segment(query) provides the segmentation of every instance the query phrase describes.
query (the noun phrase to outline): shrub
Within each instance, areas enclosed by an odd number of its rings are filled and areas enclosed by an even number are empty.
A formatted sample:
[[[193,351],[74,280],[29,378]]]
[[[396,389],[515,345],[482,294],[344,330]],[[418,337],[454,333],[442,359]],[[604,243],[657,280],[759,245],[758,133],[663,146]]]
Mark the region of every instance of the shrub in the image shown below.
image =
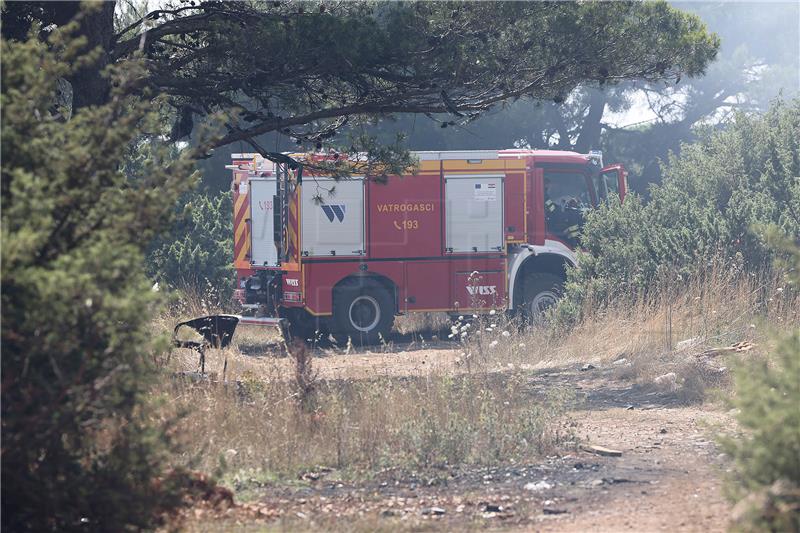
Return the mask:
[[[158,131],[158,121],[149,104],[125,95],[142,75],[141,65],[132,62],[112,69],[113,91],[108,104],[79,110],[66,122],[51,112],[55,85],[94,58],[81,50],[84,39],[71,37],[75,23],[51,33],[47,41],[2,42],[2,377],[2,526],[9,531],[93,530],[109,532],[150,527],[156,514],[174,502],[167,497],[168,481],[157,483],[165,441],[164,433],[147,425],[144,392],[151,370],[146,357],[152,342],[143,329],[158,301],[142,268],[144,247],[167,222],[177,198],[191,185],[189,160],[183,157],[163,166],[156,158],[141,162],[141,173],[127,178],[120,168],[128,146],[147,132]]]
[[[651,200],[646,206],[636,195],[629,195],[623,205],[613,203],[589,214],[582,240],[584,250],[578,267],[570,273],[565,300],[559,312],[562,320],[575,321],[586,302],[606,303],[615,299],[653,291],[659,284],[702,275],[712,261],[721,260],[730,268],[760,273],[771,264],[772,252],[758,228],[772,225],[785,235],[800,235],[800,124],[800,101],[785,103],[779,101],[763,116],[740,115],[722,131],[703,131],[700,142],[682,147],[681,156],[672,156],[666,166],[664,184],[652,187]]]
[[[148,273],[155,279],[173,288],[184,289],[191,294],[206,294],[209,287],[213,289],[217,305],[231,299],[234,281],[232,265],[232,208],[230,192],[212,195],[204,192],[197,192],[186,196],[180,201],[176,221],[169,233],[156,241],[151,248],[147,260]]]
[[[780,339],[771,358],[739,365],[735,378],[736,392],[730,403],[738,410],[737,418],[743,434],[738,438],[722,437],[722,445],[734,460],[734,470],[731,480],[731,496],[740,502],[735,509],[735,525],[742,530],[800,531],[800,406],[800,331],[796,330]],[[800,283],[800,250],[792,246],[795,266],[792,272],[794,285]]]

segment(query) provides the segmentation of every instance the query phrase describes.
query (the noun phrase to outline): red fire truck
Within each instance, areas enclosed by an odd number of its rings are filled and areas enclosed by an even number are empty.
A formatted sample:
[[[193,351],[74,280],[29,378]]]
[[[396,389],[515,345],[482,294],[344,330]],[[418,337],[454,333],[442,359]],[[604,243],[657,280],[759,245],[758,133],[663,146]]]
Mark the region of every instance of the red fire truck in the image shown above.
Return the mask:
[[[566,269],[575,263],[576,237],[586,211],[614,195],[624,199],[627,175],[621,165],[602,166],[602,154],[520,149],[468,151],[416,152],[420,164],[414,174],[390,176],[384,184],[357,175],[343,181],[269,161],[256,154],[233,154],[234,256],[238,289],[235,294],[252,323],[267,323],[278,317],[288,319],[292,334],[306,338],[319,331],[358,343],[373,343],[389,333],[395,316],[413,312],[482,313],[496,308],[536,316],[554,303],[564,283]]]

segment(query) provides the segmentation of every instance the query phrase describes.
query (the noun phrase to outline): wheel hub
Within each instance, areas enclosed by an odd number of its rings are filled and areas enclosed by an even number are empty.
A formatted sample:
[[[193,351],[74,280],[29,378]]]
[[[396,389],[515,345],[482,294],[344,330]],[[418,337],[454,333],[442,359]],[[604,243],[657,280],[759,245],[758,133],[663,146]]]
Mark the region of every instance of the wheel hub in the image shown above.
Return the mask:
[[[530,311],[533,318],[541,317],[545,312],[556,304],[558,299],[558,295],[555,292],[547,290],[549,291],[543,291],[535,295],[530,305]]]
[[[349,308],[348,314],[351,325],[357,330],[366,333],[374,329],[380,321],[381,316],[380,311],[380,307],[376,299],[368,295],[361,295],[354,299]]]

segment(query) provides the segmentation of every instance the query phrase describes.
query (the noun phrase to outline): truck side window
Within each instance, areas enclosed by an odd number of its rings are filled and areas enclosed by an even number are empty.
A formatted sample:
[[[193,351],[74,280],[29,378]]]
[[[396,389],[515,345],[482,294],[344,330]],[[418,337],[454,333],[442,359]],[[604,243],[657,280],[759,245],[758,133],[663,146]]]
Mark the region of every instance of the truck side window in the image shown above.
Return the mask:
[[[618,172],[615,170],[609,171],[602,174],[606,186],[608,191],[609,196],[615,196],[619,197],[619,183]]]
[[[577,246],[577,240],[582,224],[583,226],[585,212],[592,207],[592,197],[589,190],[589,183],[585,173],[545,171],[544,176],[544,203],[546,227],[547,232],[562,240],[573,247]]]

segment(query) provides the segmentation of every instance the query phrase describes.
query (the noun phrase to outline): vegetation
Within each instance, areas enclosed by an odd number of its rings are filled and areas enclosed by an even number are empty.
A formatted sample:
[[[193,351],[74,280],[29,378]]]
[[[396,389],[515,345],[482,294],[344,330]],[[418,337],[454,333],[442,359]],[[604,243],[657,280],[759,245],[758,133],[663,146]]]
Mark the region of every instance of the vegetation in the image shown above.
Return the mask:
[[[580,83],[612,84],[633,79],[657,81],[701,74],[718,50],[718,38],[708,33],[698,18],[667,6],[666,2],[570,3],[505,2],[496,4],[466,3],[281,2],[259,3],[205,1],[169,3],[121,27],[114,28],[114,2],[109,2],[83,20],[82,31],[100,54],[96,69],[85,68],[72,73],[67,79],[75,89],[75,108],[107,101],[109,85],[100,74],[102,67],[142,54],[147,58],[149,69],[140,82],[155,94],[165,93],[174,111],[173,139],[183,138],[192,131],[195,120],[216,111],[237,112],[226,124],[227,132],[213,143],[219,147],[275,130],[310,149],[333,135],[349,121],[358,122],[360,116],[408,112],[450,114],[449,124],[468,120],[495,104],[516,97],[563,100]],[[33,20],[48,29],[72,18],[79,9],[74,3],[49,6],[9,3],[4,6],[3,37],[23,39]]]
[[[707,131],[698,144],[684,146],[680,156],[672,158],[666,168],[664,184],[652,187],[650,203],[645,204],[633,194],[623,204],[612,203],[597,210],[588,217],[582,240],[584,252],[579,267],[571,272],[564,303],[559,310],[562,319],[573,321],[578,318],[583,305],[606,305],[615,299],[657,292],[662,284],[704,275],[715,262],[726,268],[760,276],[770,266],[773,255],[761,229],[772,224],[784,235],[800,235],[800,187],[796,178],[800,172],[800,101],[784,103],[777,101],[767,114],[752,116],[741,114],[723,131]]]
[[[160,237],[151,245],[147,258],[148,274],[167,288],[179,289],[184,296],[202,294],[212,299],[208,305],[219,306],[231,301],[234,279],[232,264],[232,206],[230,193],[214,194],[196,192],[184,196],[176,221],[168,233]]]
[[[274,375],[263,371],[266,363],[233,350],[208,365],[230,383],[205,386],[167,385],[155,378],[154,368],[187,369],[187,360],[152,357],[166,348],[149,331],[162,302],[153,280],[169,287],[230,289],[230,199],[191,192],[193,159],[208,155],[208,148],[242,140],[276,160],[255,137],[275,131],[312,150],[350,126],[401,111],[434,115],[440,130],[463,126],[498,102],[527,97],[563,102],[580,83],[605,87],[636,78],[656,82],[701,74],[720,46],[698,19],[663,3],[248,3],[205,1],[169,4],[115,28],[113,1],[82,10],[77,4],[3,3],[2,84],[2,517],[4,529],[38,531],[147,529],[179,501],[177,470],[198,465],[246,488],[255,476],[292,476],[320,466],[370,474],[384,468],[429,469],[457,464],[481,465],[532,459],[574,439],[560,416],[574,403],[562,390],[545,397],[530,389],[532,362],[624,358],[619,377],[651,384],[668,367],[676,377],[671,383],[686,402],[702,400],[705,386],[725,383],[725,372],[698,365],[694,354],[673,345],[673,339],[699,337],[696,348],[715,340],[752,340],[755,316],[796,327],[798,293],[767,270],[772,254],[758,228],[772,224],[784,235],[800,235],[799,151],[800,103],[776,103],[765,117],[740,115],[726,131],[711,132],[670,161],[664,184],[654,189],[649,204],[636,197],[598,209],[587,223],[582,266],[571,274],[561,318],[576,326],[567,339],[543,330],[519,333],[492,315],[478,319],[451,372],[410,378],[320,379],[311,358],[294,353],[294,382],[276,359]],[[782,342],[774,360],[740,375],[736,401],[751,445],[731,444],[743,490],[757,490],[797,479],[797,461],[780,453],[797,451],[797,337]],[[386,163],[403,165],[402,146],[380,146],[368,135],[351,135],[354,144]],[[194,125],[218,111],[228,112],[222,136],[207,142]],[[576,146],[595,146],[595,130],[575,138]],[[147,398],[153,392],[167,401],[155,407]],[[188,147],[174,143],[193,134]],[[588,91],[579,100],[593,106]]]
[[[142,74],[141,64],[126,63],[108,71],[113,88],[107,104],[79,109],[65,122],[65,110],[53,102],[57,81],[97,61],[97,55],[85,53],[85,39],[74,39],[75,25],[69,25],[49,35],[48,41],[2,42],[2,347],[2,515],[3,529],[41,531],[73,530],[82,527],[105,531],[149,527],[159,511],[175,504],[166,482],[157,487],[165,451],[165,429],[149,426],[144,394],[152,372],[146,356],[154,345],[144,329],[158,301],[142,268],[144,249],[170,217],[176,200],[191,184],[191,161],[184,156],[163,167],[151,158],[134,177],[126,177],[119,165],[127,148],[145,133],[159,130],[149,100],[124,97]]]
[[[735,469],[731,479],[731,497],[738,503],[734,512],[735,526],[740,530],[800,531],[800,409],[800,329],[793,327],[790,333],[781,335],[769,358],[741,363],[736,371],[736,392],[730,403],[738,410],[737,419],[744,434],[734,438],[728,436],[722,439],[723,448],[733,457]],[[796,290],[800,280],[800,251],[793,246],[794,267],[787,285]]]
[[[203,410],[195,410],[179,424],[187,465],[197,455],[201,469],[218,472],[225,478],[246,489],[250,477],[295,480],[306,471],[323,468],[339,470],[338,475],[366,477],[389,467],[407,471],[432,471],[438,468],[530,461],[573,439],[561,416],[568,405],[569,395],[559,390],[544,398],[530,398],[524,371],[496,377],[487,372],[407,378],[343,379],[319,379],[314,385],[313,406],[297,395],[297,384],[280,378],[282,365],[276,364],[275,368],[263,367],[259,373],[244,373],[237,391],[221,388],[189,388],[174,396],[171,408],[177,411],[202,404]]]

